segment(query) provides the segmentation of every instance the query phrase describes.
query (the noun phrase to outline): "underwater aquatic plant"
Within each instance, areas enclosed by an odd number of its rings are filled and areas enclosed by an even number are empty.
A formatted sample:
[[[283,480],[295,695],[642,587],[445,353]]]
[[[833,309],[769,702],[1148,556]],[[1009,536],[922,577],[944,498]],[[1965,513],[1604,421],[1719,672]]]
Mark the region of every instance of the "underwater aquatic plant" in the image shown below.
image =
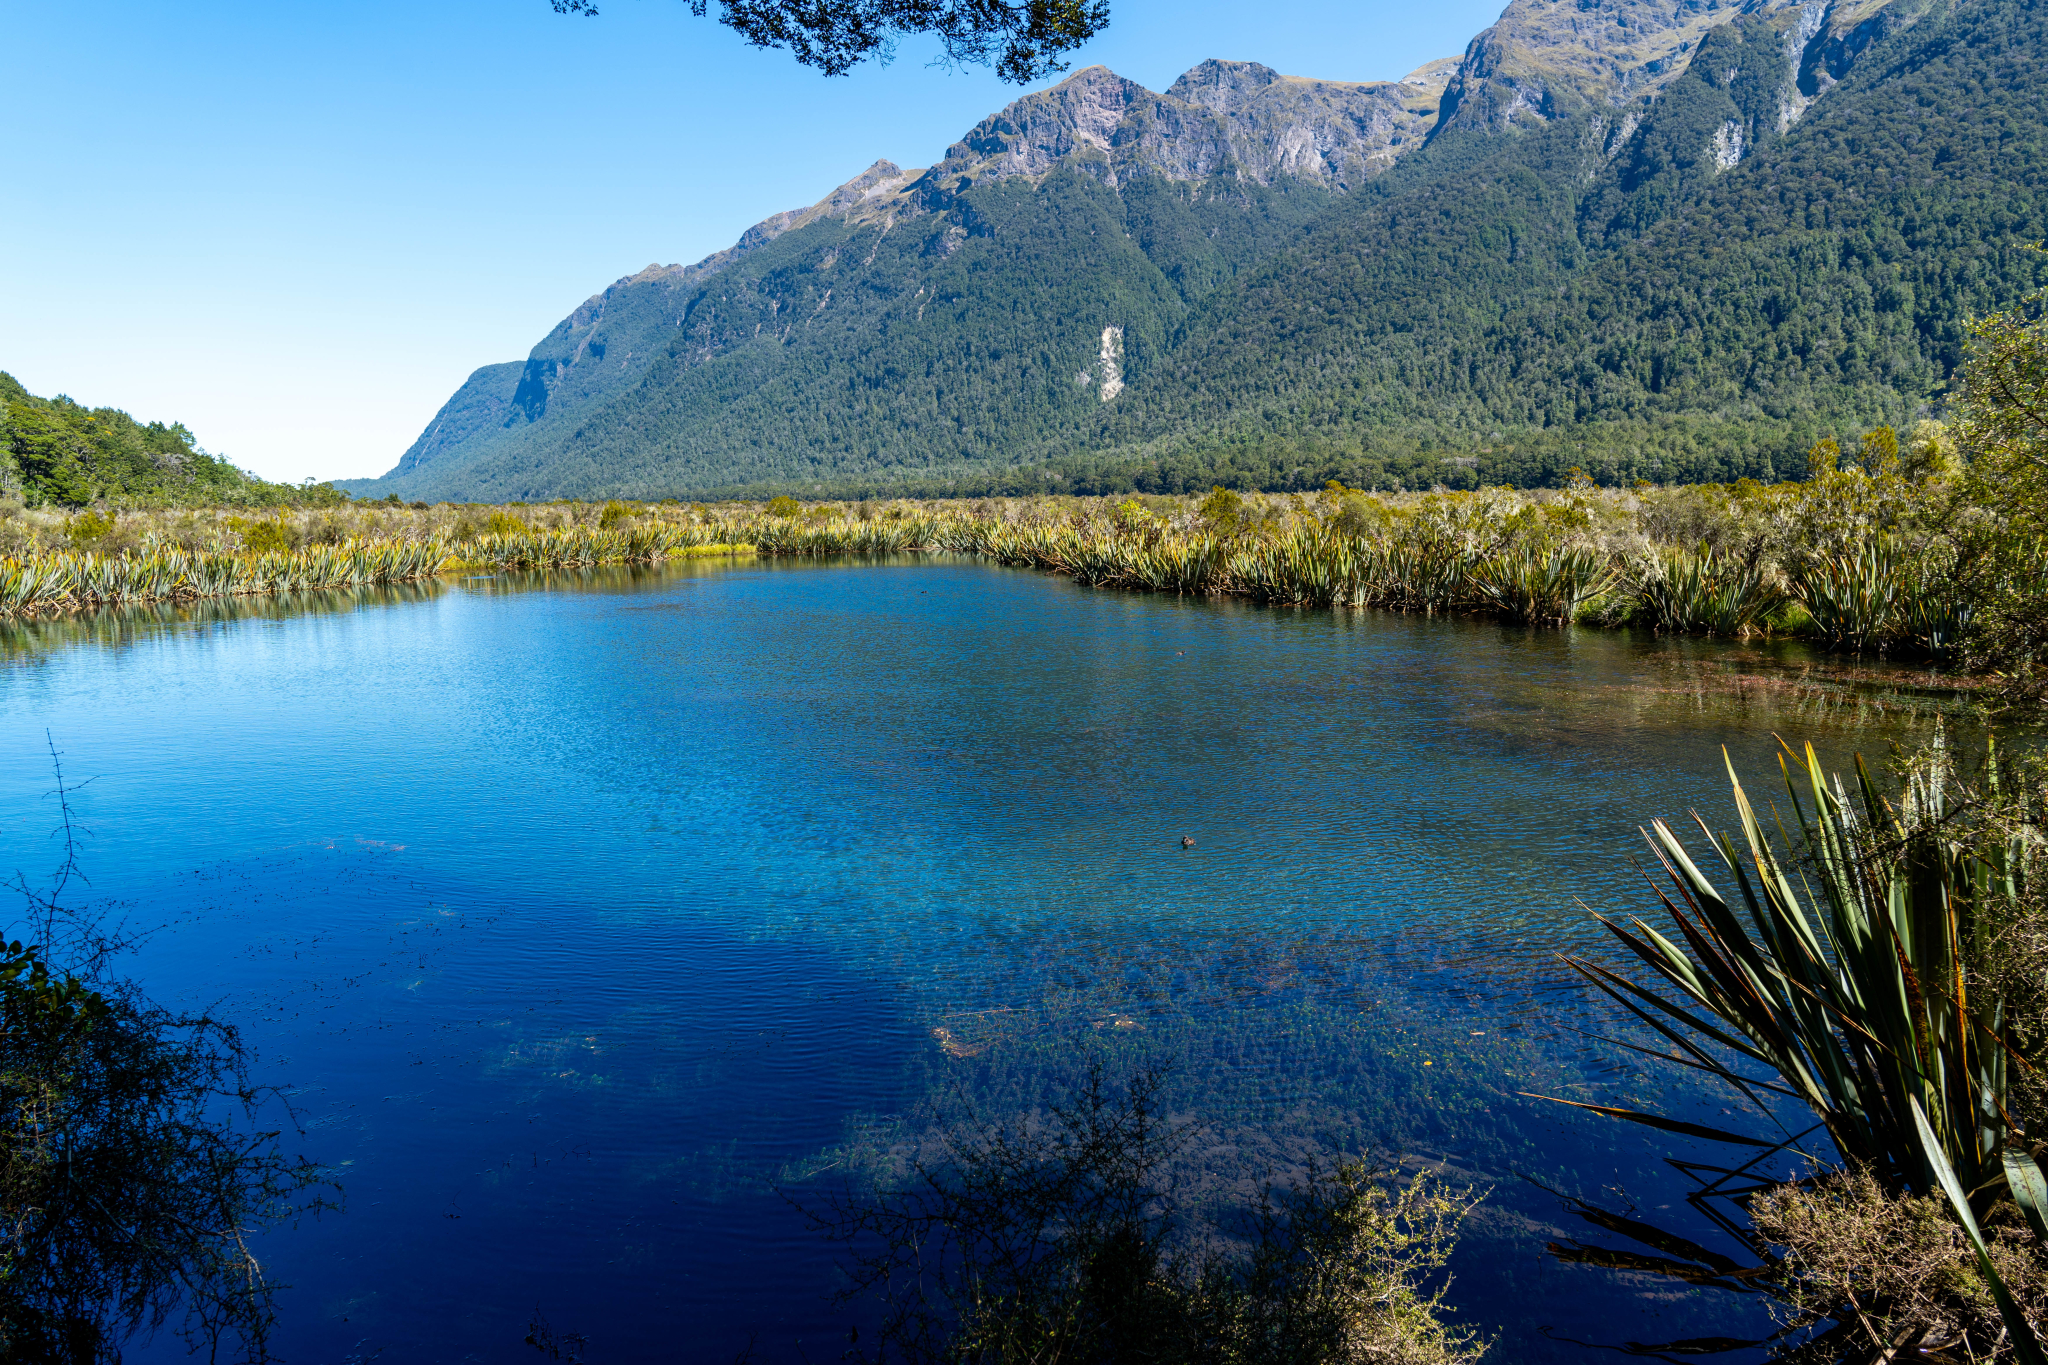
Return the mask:
[[[877,1358],[917,1363],[1158,1360],[1204,1365],[1457,1365],[1481,1357],[1485,1343],[1447,1323],[1443,1289],[1426,1284],[1445,1264],[1463,1218],[1477,1200],[1424,1173],[1409,1179],[1356,1162],[1313,1168],[1289,1190],[1270,1193],[1253,1215],[1248,1246],[1220,1251],[1215,1228],[1185,1226],[1168,1170],[1192,1132],[1161,1117],[1157,1097],[1164,1072],[1141,1069],[1117,1097],[1097,1064],[1069,1104],[1054,1107],[1043,1123],[974,1126],[943,1139],[937,1157],[915,1161],[904,1183],[878,1192],[847,1191],[810,1213],[816,1228],[848,1246],[849,1299],[876,1296],[884,1310]]]

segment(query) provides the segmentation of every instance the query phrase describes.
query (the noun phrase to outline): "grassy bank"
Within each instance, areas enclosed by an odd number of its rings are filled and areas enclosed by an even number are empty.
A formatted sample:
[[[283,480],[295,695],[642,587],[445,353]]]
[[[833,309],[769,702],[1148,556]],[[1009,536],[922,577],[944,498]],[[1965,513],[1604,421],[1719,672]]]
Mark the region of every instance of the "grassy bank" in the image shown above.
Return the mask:
[[[532,523],[499,510],[479,518],[424,516],[412,511],[338,509],[253,519],[218,511],[91,513],[69,517],[20,511],[5,523],[14,551],[0,560],[0,615],[28,617],[129,605],[342,590],[416,581],[451,572],[485,570],[550,570],[612,564],[654,563],[671,557],[751,553],[750,545],[719,543],[709,522],[598,514],[598,524],[582,524],[568,508],[542,510]]]
[[[391,583],[454,570],[568,568],[740,551],[783,557],[947,551],[1058,573],[1096,587],[1236,596],[1267,603],[1489,615],[1539,626],[1576,623],[1728,637],[1775,635],[1810,638],[1842,651],[1960,662],[1985,599],[2048,590],[2048,548],[2013,526],[1952,467],[1890,461],[1874,468],[1822,469],[1802,483],[1457,492],[1376,493],[1332,487],[1317,494],[998,499],[964,502],[502,505],[366,506],[281,511],[261,519],[208,510],[62,514],[18,509],[0,520],[0,612],[28,615],[112,604]]]

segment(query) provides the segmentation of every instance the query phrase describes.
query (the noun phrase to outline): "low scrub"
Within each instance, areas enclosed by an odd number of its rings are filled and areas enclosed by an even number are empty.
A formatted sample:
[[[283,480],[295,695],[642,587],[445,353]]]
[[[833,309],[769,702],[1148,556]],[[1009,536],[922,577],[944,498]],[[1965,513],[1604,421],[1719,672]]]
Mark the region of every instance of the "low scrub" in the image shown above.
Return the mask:
[[[258,521],[227,511],[97,511],[68,516],[0,507],[0,614],[29,615],[115,603],[388,581],[433,571],[410,561],[398,570],[376,567],[369,557],[438,546],[449,568],[552,571],[746,548],[773,558],[953,552],[1064,575],[1095,588],[1232,596],[1270,604],[1486,615],[1533,626],[1598,625],[1730,638],[1795,634],[1844,652],[1926,659],[1950,666],[2024,668],[2048,624],[2048,543],[2005,521],[1954,463],[1896,461],[1876,469],[1824,465],[1799,484],[1684,487],[1370,494],[1334,487],[1317,494],[1082,499],[1067,497],[919,503],[566,503],[500,506],[357,504],[338,509],[281,509]]]

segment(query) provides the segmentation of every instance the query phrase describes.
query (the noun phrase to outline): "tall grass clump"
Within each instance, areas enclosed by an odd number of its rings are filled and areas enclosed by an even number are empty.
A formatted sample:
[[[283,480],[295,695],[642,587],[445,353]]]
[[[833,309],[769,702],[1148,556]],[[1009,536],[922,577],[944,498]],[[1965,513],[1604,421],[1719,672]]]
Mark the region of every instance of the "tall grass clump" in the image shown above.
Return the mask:
[[[372,543],[348,542],[299,550],[252,554],[191,552],[175,547],[157,548],[136,554],[105,555],[95,552],[42,554],[0,561],[0,613],[21,616],[140,603],[344,589],[410,581],[438,574],[449,557],[446,546],[437,541]]]
[[[1548,548],[1521,547],[1494,556],[1474,566],[1469,575],[1474,592],[1483,603],[1508,620],[1520,623],[1564,625],[1577,620],[1579,613],[1611,590],[1620,579],[1619,571],[1606,557],[1586,548]]]
[[[1990,763],[1977,790],[1961,782],[1939,746],[1910,767],[1902,789],[1889,799],[1859,759],[1852,783],[1827,773],[1810,746],[1783,765],[1795,846],[1782,849],[1730,770],[1739,837],[1707,834],[1711,877],[1662,820],[1646,832],[1666,879],[1658,897],[1668,928],[1602,920],[1639,972],[1572,957],[1569,964],[1670,1049],[1661,1055],[1722,1082],[1766,1131],[1758,1135],[1631,1110],[1580,1104],[1652,1128],[1739,1147],[1744,1157],[1731,1167],[1699,1166],[1704,1194],[1735,1195],[1752,1217],[1713,1216],[1758,1258],[1747,1270],[1706,1256],[1620,1259],[1597,1249],[1563,1248],[1566,1258],[1740,1284],[1772,1292],[1791,1326],[1815,1329],[1820,1359],[1887,1360],[1937,1346],[1959,1359],[2043,1359],[2034,1334],[2048,1302],[2048,1193],[2024,1119],[2033,1113],[2016,1081],[2048,1034],[2041,970],[2042,830],[2038,797],[2009,765]],[[1816,1173],[1779,1186],[1764,1174],[1792,1158]],[[1924,1260],[1924,1273],[1898,1280],[1908,1251]],[[2035,944],[2013,971],[2014,940]],[[1861,1279],[1843,1270],[1858,1254],[1866,1259]]]
[[[806,523],[791,517],[764,522],[754,529],[749,538],[760,554],[790,557],[841,555],[878,555],[937,548],[941,541],[941,526],[937,517],[882,522],[835,519]]]
[[[1994,442],[1978,415],[1952,430],[1929,420],[1902,434],[1880,428],[1849,444],[1822,441],[1802,482],[1609,489],[1578,476],[1564,489],[1371,493],[1333,485],[1318,493],[1273,494],[1217,489],[1203,495],[1049,496],[968,501],[757,502],[633,502],[407,506],[392,500],[244,515],[225,509],[92,509],[67,516],[0,503],[0,614],[19,615],[356,581],[338,563],[368,546],[440,545],[448,568],[555,571],[747,550],[788,558],[954,552],[1071,577],[1094,588],[1242,597],[1271,604],[1437,614],[1478,613],[1542,627],[1576,623],[1725,637],[1798,634],[1838,651],[1912,658],[2015,678],[2048,677],[2035,660],[2048,644],[2048,495],[2040,495],[2028,428]],[[2004,470],[2002,489],[1979,477],[1972,460]]]
[[[1894,638],[1902,578],[1897,550],[1887,537],[1876,537],[1855,549],[1817,556],[1794,571],[1796,595],[1825,639],[1833,646],[1858,651],[1885,643]]]
[[[709,528],[694,526],[577,527],[535,531],[483,532],[460,546],[463,559],[493,568],[517,570],[553,570],[611,564],[655,563],[678,551],[710,542]]]
[[[1364,605],[1370,555],[1356,538],[1332,528],[1301,524],[1270,537],[1252,538],[1232,551],[1225,562],[1228,580],[1236,591],[1257,601],[1319,605]]]
[[[1641,614],[1658,632],[1743,637],[1762,630],[1766,621],[1786,604],[1786,594],[1761,565],[1741,562],[1709,545],[1693,550],[1674,550],[1657,555],[1638,587]]]

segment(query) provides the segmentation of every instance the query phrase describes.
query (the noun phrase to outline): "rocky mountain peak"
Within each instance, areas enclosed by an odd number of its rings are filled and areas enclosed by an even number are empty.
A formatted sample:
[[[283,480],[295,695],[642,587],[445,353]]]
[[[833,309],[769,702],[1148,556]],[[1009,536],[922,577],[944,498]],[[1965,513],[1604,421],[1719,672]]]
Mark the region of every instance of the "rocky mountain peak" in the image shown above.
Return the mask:
[[[1498,22],[1474,38],[1450,83],[1444,105],[1444,125],[1500,132],[1589,110],[1618,109],[1613,125],[1632,130],[1638,112],[1684,73],[1708,32],[1732,22],[1763,19],[1786,32],[1788,72],[1808,96],[1879,36],[1915,21],[1924,7],[1871,0],[1511,0]]]
[[[1473,39],[1447,91],[1445,125],[1504,132],[1529,121],[1546,121],[1591,109],[1645,101],[1682,72],[1688,55],[1707,31],[1744,14],[1791,7],[1797,0],[1561,0],[1511,0],[1498,21]]]
[[[1145,122],[1162,97],[1098,64],[1081,70],[1051,88],[1025,96],[982,121],[948,149],[945,157],[928,174],[927,181],[951,191],[968,184],[1023,176],[1036,179],[1076,154],[1093,153],[1098,161],[1132,141],[1130,125]],[[1165,110],[1170,118],[1181,111]]]
[[[1087,68],[1048,90],[1025,96],[973,128],[922,180],[928,189],[954,194],[972,184],[1021,176],[1037,178],[1066,163],[1116,186],[1141,173],[1189,181],[1225,173],[1266,185],[1284,174],[1344,189],[1356,189],[1429,133],[1448,64],[1435,62],[1399,82],[1341,82],[1287,76],[1259,63],[1211,59],[1186,72],[1162,95],[1099,66]]]
[[[1286,79],[1280,73],[1259,63],[1210,59],[1199,64],[1179,77],[1167,91],[1169,96],[1225,114],[1234,113],[1275,83]]]

